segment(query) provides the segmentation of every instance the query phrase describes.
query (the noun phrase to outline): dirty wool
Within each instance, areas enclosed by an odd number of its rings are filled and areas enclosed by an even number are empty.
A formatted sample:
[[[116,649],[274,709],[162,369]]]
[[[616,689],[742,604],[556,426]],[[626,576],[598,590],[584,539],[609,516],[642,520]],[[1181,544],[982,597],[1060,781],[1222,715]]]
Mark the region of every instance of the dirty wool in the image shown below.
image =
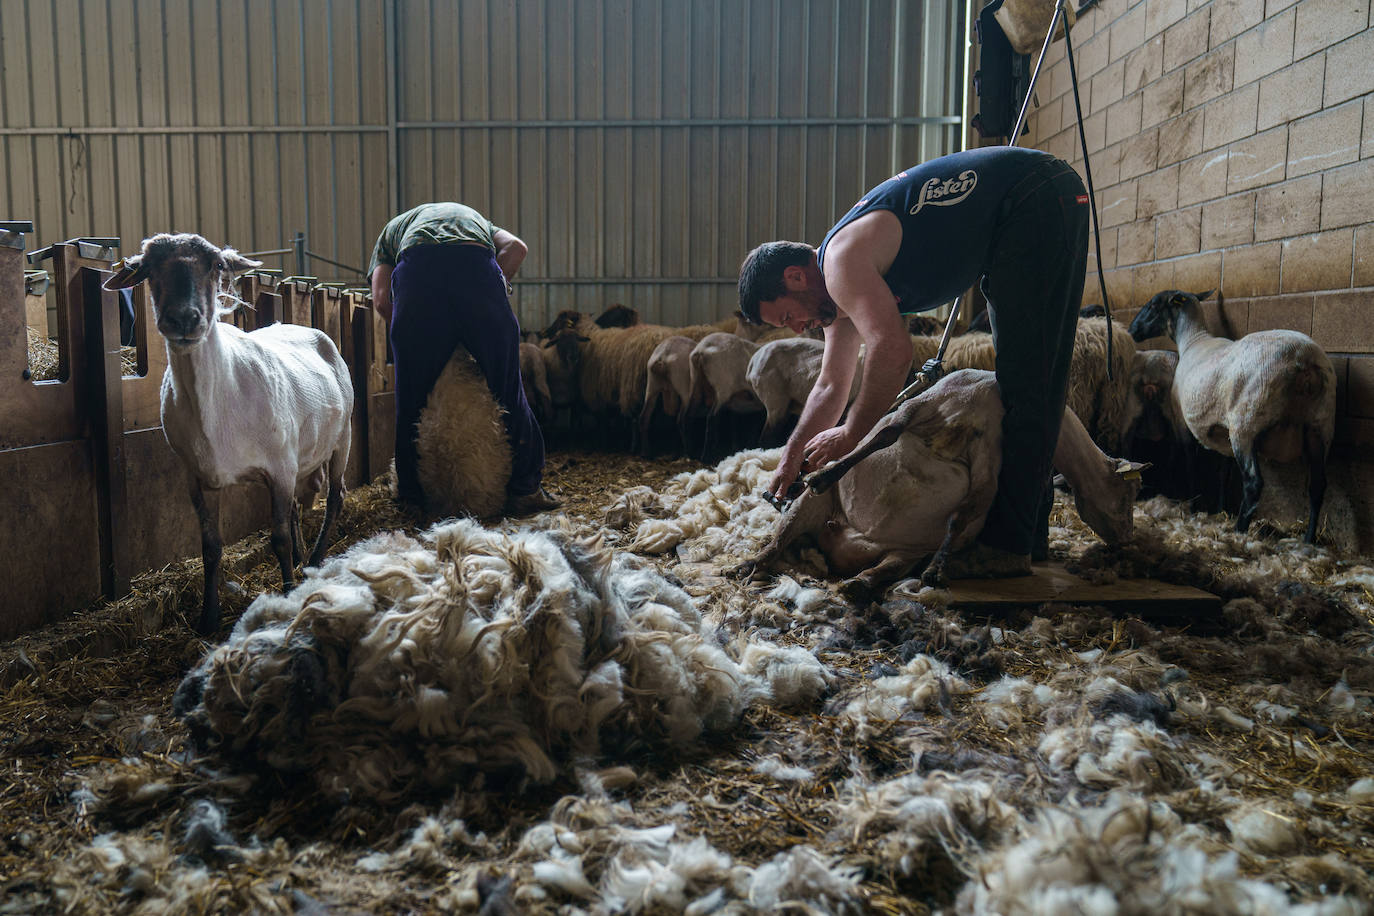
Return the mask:
[[[1138,506],[1134,543],[1111,551],[1096,541],[1061,497],[1051,520],[1054,558],[1096,582],[1141,575],[1205,587],[1224,598],[1220,615],[1184,626],[1054,604],[991,621],[951,610],[949,593],[908,580],[864,608],[839,599],[820,553],[802,544],[784,576],[743,584],[722,572],[758,552],[778,517],[759,496],[778,454],[756,450],[671,477],[634,458],[556,457],[549,480],[577,511],[489,528],[467,520],[376,532],[331,559],[290,594],[257,596],[223,644],[202,654],[163,704],[92,722],[118,751],[74,756],[47,800],[49,829],[4,860],[12,909],[78,913],[131,912],[840,913],[1361,914],[1374,896],[1373,569],[1361,559],[1303,545],[1273,524],[1248,537],[1161,499]],[[56,662],[15,679],[8,698],[26,703],[62,670]]]

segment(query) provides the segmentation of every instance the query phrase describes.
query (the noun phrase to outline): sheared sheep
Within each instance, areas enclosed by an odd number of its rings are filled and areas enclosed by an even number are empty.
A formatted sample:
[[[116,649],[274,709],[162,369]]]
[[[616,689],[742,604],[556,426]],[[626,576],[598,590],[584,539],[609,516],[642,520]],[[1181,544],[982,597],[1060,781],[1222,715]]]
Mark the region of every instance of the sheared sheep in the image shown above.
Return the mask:
[[[316,329],[280,323],[248,333],[220,320],[219,299],[230,295],[232,274],[260,266],[229,248],[221,249],[196,234],[159,234],[144,240],[140,254],[126,258],[117,273],[104,284],[108,290],[126,289],[149,280],[157,328],[166,341],[168,364],[161,387],[161,419],[166,440],[188,471],[191,499],[200,522],[204,576],[204,595],[197,631],[209,635],[220,625],[218,589],[222,544],[219,528],[219,490],[245,480],[266,480],[271,501],[271,545],[280,565],[284,590],[292,589],[295,565],[302,559],[298,499],[313,499],[328,478],[328,494],[323,523],[306,565],[319,565],[344,497],[343,477],[350,448],[353,387],[348,368],[329,336]]]
[[[646,388],[637,426],[638,450],[641,455],[648,455],[650,423],[661,399],[664,412],[674,418],[681,438],[684,454],[688,448],[685,428],[686,414],[691,395],[690,358],[695,342],[689,337],[674,335],[661,341],[648,359]]]
[[[819,375],[825,342],[805,337],[794,337],[771,341],[759,347],[749,362],[746,377],[755,395],[766,411],[765,425],[760,438],[761,445],[773,441],[790,412],[801,410]],[[855,372],[849,397],[851,402],[857,394],[862,377],[862,356]]]
[[[758,345],[735,334],[715,333],[702,338],[690,352],[690,395],[692,403],[706,405],[707,411],[702,451],[704,461],[711,448],[713,435],[720,421],[720,413],[725,410],[734,413],[756,413],[762,409],[747,376],[750,361],[758,349]]]
[[[994,497],[1001,464],[1001,427],[1003,407],[992,372],[966,370],[954,372],[886,417],[852,453],[807,477],[808,488],[787,508],[774,537],[755,560],[736,568],[737,574],[750,574],[775,562],[786,547],[803,534],[814,534],[833,571],[850,577],[840,587],[848,597],[860,601],[901,577],[923,557],[934,555],[922,578],[930,585],[943,581],[943,559],[978,535]],[[1108,457],[1098,450],[1072,411],[1065,410],[1053,462],[1073,488],[1080,517],[1107,543],[1120,543],[1131,538],[1134,500],[1139,487],[1139,466]],[[846,473],[861,464],[860,473]]]
[[[1291,330],[1260,330],[1234,341],[1212,335],[1202,318],[1200,302],[1212,294],[1167,290],[1155,294],[1133,319],[1129,331],[1136,341],[1167,335],[1177,342],[1179,355],[1174,384],[1183,417],[1194,437],[1207,448],[1235,458],[1242,476],[1243,494],[1235,530],[1246,531],[1259,504],[1263,486],[1258,457],[1286,463],[1303,458],[1309,470],[1309,520],[1305,541],[1314,544],[1326,485],[1325,463],[1334,435],[1336,385],[1334,370],[1326,352],[1307,335]]]

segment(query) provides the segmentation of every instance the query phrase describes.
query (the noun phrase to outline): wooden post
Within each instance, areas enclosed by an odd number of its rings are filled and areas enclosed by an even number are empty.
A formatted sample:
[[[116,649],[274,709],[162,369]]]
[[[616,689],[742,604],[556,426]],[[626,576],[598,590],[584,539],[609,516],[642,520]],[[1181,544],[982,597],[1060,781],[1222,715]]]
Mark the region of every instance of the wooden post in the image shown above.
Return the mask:
[[[96,479],[97,510],[102,593],[114,600],[128,594],[130,579],[128,517],[125,453],[123,447],[123,418],[120,328],[117,293],[101,288],[107,272],[84,265],[77,273],[73,284],[80,289],[84,318],[86,351],[84,355],[88,382],[85,394],[91,425],[92,456]]]
[[[387,474],[394,454],[395,416],[394,370],[391,358],[386,324],[373,308],[369,308],[363,325],[366,366],[368,466],[368,478],[375,480]]]

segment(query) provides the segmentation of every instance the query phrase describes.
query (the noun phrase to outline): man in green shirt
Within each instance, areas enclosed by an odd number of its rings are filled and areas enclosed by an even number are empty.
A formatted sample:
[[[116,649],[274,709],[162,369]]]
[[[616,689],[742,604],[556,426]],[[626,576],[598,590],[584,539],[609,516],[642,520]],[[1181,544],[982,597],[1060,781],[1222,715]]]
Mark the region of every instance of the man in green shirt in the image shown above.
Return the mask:
[[[457,202],[424,203],[391,219],[378,237],[369,269],[374,305],[389,325],[395,372],[397,413],[395,455],[399,499],[423,506],[423,494],[418,478],[417,423],[430,392],[459,343],[469,351],[483,373],[494,398],[501,407],[512,451],[512,473],[507,489],[506,514],[516,516],[556,508],[559,504],[540,487],[545,456],[541,432],[524,395],[519,369],[520,327],[509,303],[510,282],[528,253],[525,243],[509,231],[496,227],[478,211]]]

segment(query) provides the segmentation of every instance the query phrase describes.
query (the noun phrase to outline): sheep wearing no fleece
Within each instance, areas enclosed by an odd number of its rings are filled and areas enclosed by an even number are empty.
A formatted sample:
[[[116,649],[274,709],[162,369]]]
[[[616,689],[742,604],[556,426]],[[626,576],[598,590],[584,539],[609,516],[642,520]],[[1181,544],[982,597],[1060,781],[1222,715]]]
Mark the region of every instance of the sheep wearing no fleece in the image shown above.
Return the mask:
[[[1183,418],[1195,438],[1205,447],[1236,459],[1243,479],[1243,495],[1235,530],[1245,532],[1259,504],[1263,484],[1258,457],[1280,462],[1306,461],[1309,473],[1309,520],[1305,541],[1314,543],[1326,485],[1325,463],[1334,435],[1336,385],[1334,369],[1324,350],[1305,334],[1290,330],[1258,331],[1233,341],[1210,334],[1201,313],[1200,301],[1211,295],[1168,290],[1157,293],[1135,316],[1129,331],[1137,341],[1167,334],[1177,342],[1179,354],[1174,383]]]
[[[770,567],[790,544],[803,534],[814,534],[833,571],[851,577],[841,584],[841,592],[853,600],[864,600],[906,574],[922,557],[934,555],[923,577],[928,585],[943,582],[943,559],[978,535],[995,495],[1001,463],[1002,404],[993,372],[966,370],[954,372],[886,417],[849,455],[806,477],[807,488],[787,509],[772,540],[755,559],[736,568],[739,575]],[[1080,517],[1107,543],[1122,543],[1132,536],[1132,507],[1140,485],[1140,466],[1108,457],[1098,449],[1072,411],[1065,410],[1053,462],[1069,481]]]
[[[746,372],[746,378],[755,395],[766,411],[766,420],[760,439],[761,444],[775,440],[779,428],[790,412],[802,409],[819,375],[825,342],[805,337],[793,337],[770,341],[760,346],[750,359]],[[850,389],[849,402],[857,395],[862,377],[862,354]]]
[[[126,258],[117,272],[104,284],[107,289],[126,289],[150,281],[156,325],[166,342],[169,362],[161,385],[161,421],[167,441],[188,472],[193,506],[200,522],[204,578],[203,603],[196,630],[207,635],[219,626],[218,587],[222,545],[219,529],[219,490],[240,482],[265,479],[271,502],[271,544],[280,566],[284,590],[292,589],[295,565],[303,558],[297,500],[313,498],[329,479],[324,521],[307,563],[313,567],[321,562],[344,497],[343,477],[350,449],[353,390],[349,369],[331,339],[319,329],[279,323],[247,333],[220,320],[219,299],[228,295],[232,274],[261,265],[190,233],[160,234],[144,240],[140,254]]]
[[[752,643],[732,659],[686,592],[628,554],[612,554],[593,539],[576,539],[569,532],[521,530],[504,535],[465,518],[434,527],[419,542],[399,532],[377,535],[319,569],[289,596],[261,595],[239,621],[226,645],[207,655],[179,686],[172,706],[189,724],[198,748],[255,765],[308,774],[326,792],[394,801],[420,788],[448,788],[479,771],[517,769],[536,782],[550,782],[569,760],[651,744],[676,748],[734,723],[745,708],[763,700],[787,704],[814,700],[829,677],[811,653]]]

